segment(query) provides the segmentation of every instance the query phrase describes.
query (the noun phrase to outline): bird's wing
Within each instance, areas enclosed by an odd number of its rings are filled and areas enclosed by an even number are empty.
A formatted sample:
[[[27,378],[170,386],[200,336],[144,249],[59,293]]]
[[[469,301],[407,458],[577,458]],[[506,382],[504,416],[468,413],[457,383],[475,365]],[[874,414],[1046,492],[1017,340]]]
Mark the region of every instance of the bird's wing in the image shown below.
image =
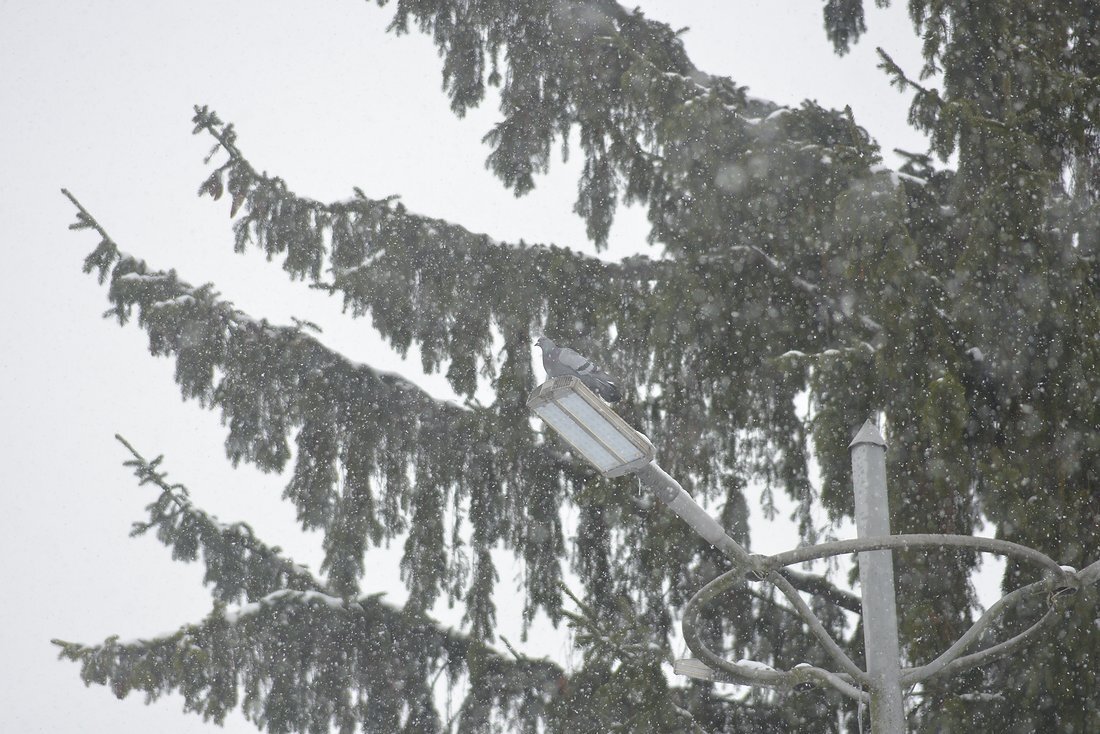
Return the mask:
[[[575,371],[579,374],[590,374],[598,371],[598,368],[587,358],[573,350],[567,347],[563,347],[558,350],[557,359],[562,365]]]

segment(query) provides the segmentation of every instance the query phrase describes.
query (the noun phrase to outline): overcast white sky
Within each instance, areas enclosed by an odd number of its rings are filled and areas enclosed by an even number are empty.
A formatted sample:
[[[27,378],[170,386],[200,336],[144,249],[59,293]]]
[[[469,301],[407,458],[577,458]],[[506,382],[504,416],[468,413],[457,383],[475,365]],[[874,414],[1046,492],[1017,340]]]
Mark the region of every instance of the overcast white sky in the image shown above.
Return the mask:
[[[256,166],[284,177],[296,192],[323,200],[346,198],[357,184],[370,196],[401,194],[408,207],[508,241],[549,242],[585,249],[583,224],[572,214],[577,162],[556,168],[533,194],[518,201],[484,170],[481,137],[495,118],[492,104],[458,121],[440,91],[439,62],[427,38],[384,34],[390,13],[362,0],[170,1],[0,0],[0,239],[4,268],[0,308],[5,338],[0,357],[0,572],[1,728],[12,731],[196,732],[209,729],[174,697],[148,707],[135,695],[120,703],[104,687],[83,688],[74,664],[56,661],[50,637],[94,643],[111,634],[145,638],[202,618],[211,606],[197,567],[176,564],[155,540],[126,537],[154,490],[137,487],[120,463],[128,456],[112,437],[118,431],[150,457],[162,452],[173,478],[188,485],[196,501],[225,520],[246,519],[267,542],[281,545],[298,560],[317,567],[319,540],[296,532],[292,508],[278,500],[285,480],[228,467],[217,415],[180,401],[169,361],[148,357],[144,332],[99,318],[107,306],[104,288],[80,272],[82,258],[97,244],[93,233],[66,231],[74,212],[58,189],[68,187],[127,250],[196,284],[208,281],[250,314],[284,324],[293,315],[322,323],[325,342],[379,368],[403,371],[441,397],[450,393],[439,377],[422,377],[376,341],[367,321],[341,318],[337,303],[288,281],[257,253],[234,256],[226,203],[196,198],[210,140],[189,135],[192,104],[207,103],[238,127],[240,147]],[[664,0],[641,3],[649,16],[691,28],[685,42],[698,67],[748,85],[752,94],[792,105],[809,96],[828,106],[852,105],[857,119],[889,150],[923,150],[923,139],[904,125],[907,103],[875,68],[874,45],[884,45],[907,70],[919,69],[917,46],[902,6],[886,11],[868,7],[870,36],[843,60],[833,56],[821,29],[820,3],[797,0]],[[612,234],[611,258],[644,248],[644,217],[624,211]],[[766,547],[759,520],[757,550],[784,550],[794,537],[770,532],[776,545]],[[227,731],[256,731],[236,714]],[[553,652],[556,642],[528,649]]]

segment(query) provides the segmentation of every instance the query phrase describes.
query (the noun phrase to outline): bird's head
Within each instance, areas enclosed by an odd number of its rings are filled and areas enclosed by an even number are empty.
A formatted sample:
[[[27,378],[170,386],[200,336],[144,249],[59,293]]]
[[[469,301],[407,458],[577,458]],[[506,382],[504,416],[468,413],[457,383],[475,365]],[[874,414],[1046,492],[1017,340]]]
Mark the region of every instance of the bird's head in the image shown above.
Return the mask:
[[[536,346],[537,346],[545,350],[548,350],[554,348],[554,343],[548,338],[544,336],[540,336],[536,342]]]

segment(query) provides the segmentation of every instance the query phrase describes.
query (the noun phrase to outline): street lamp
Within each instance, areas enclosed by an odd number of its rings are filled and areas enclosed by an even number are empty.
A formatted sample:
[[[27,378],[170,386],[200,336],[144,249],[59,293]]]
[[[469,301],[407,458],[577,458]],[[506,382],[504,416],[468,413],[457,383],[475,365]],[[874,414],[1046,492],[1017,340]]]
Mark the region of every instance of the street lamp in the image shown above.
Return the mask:
[[[749,554],[669,475],[656,464],[654,447],[575,377],[557,377],[537,387],[527,405],[605,476],[614,477],[631,473],[700,535],[732,560],[736,567],[703,586],[684,607],[682,625],[685,642],[697,658],[675,661],[675,673],[706,680],[800,689],[824,684],[870,707],[874,734],[901,734],[905,726],[903,689],[935,676],[955,674],[1015,651],[1058,620],[1058,604],[1081,585],[1100,583],[1100,560],[1081,571],[1059,565],[1039,551],[999,539],[940,534],[891,535],[889,526],[885,466],[886,445],[874,424],[866,423],[851,445],[858,538],[809,546],[771,556]],[[959,640],[934,660],[922,666],[902,668],[900,664],[891,551],[931,546],[956,547],[1000,554],[1044,568],[1044,579],[1010,592],[986,611]],[[699,634],[701,611],[706,604],[742,584],[746,580],[772,583],[787,599],[840,670],[834,671],[803,663],[783,672],[754,661],[730,662],[709,649]],[[859,553],[867,670],[858,667],[825,629],[782,570],[800,562],[855,552]],[[1010,607],[1035,594],[1045,592],[1050,606],[1042,618],[1010,639],[975,652],[964,654]]]
[[[749,555],[675,480],[656,464],[654,448],[647,438],[632,428],[578,378],[571,376],[561,376],[549,380],[535,389],[526,404],[604,476],[615,477],[632,473],[664,503],[710,543],[741,564],[749,563]]]
[[[570,376],[562,376],[550,380],[537,387],[526,404],[606,477],[615,477],[636,471],[653,461],[655,450],[647,438],[633,429],[578,378]]]

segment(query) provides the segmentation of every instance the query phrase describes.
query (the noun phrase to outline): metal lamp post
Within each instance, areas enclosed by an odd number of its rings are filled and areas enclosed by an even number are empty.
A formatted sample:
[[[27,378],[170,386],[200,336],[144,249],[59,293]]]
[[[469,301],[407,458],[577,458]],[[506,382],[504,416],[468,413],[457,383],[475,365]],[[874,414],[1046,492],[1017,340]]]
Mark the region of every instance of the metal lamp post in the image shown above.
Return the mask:
[[[825,685],[870,706],[874,734],[899,734],[905,731],[904,690],[930,678],[952,675],[1016,651],[1056,621],[1059,602],[1082,585],[1100,582],[1100,560],[1081,571],[1061,566],[1039,551],[1003,540],[959,535],[933,534],[890,535],[885,475],[885,442],[874,424],[866,422],[851,444],[857,539],[800,548],[771,556],[749,554],[670,476],[657,465],[653,446],[576,378],[559,376],[537,387],[527,405],[605,476],[612,477],[631,473],[700,535],[730,558],[735,567],[707,584],[692,597],[684,608],[682,625],[685,642],[696,658],[675,661],[674,672],[699,679],[797,689]],[[1042,580],[1012,591],[990,607],[952,646],[926,665],[902,669],[900,662],[894,580],[891,550],[930,547],[958,547],[1010,556],[1019,562],[1037,565],[1044,571]],[[836,665],[835,671],[803,663],[785,672],[754,661],[730,662],[709,649],[699,636],[700,615],[709,602],[746,580],[771,583],[786,597]],[[780,569],[808,561],[858,552],[867,670],[856,665],[834,640]],[[964,654],[1010,607],[1031,596],[1045,592],[1049,603],[1046,613],[1022,633],[985,649]]]
[[[900,662],[893,560],[891,550],[877,550],[859,553],[859,568],[862,597],[865,658],[871,685],[871,713],[872,731],[904,732],[905,715],[900,684]],[[876,426],[867,421],[850,445],[855,503],[857,538],[890,536],[888,500],[885,470],[885,442]]]
[[[527,401],[528,407],[547,423],[591,464],[609,478],[632,473],[707,541],[741,561],[748,560],[748,553],[724,532],[720,524],[692,499],[679,483],[656,464],[654,448],[647,438],[632,428],[576,377],[566,376],[551,379],[535,389]]]

